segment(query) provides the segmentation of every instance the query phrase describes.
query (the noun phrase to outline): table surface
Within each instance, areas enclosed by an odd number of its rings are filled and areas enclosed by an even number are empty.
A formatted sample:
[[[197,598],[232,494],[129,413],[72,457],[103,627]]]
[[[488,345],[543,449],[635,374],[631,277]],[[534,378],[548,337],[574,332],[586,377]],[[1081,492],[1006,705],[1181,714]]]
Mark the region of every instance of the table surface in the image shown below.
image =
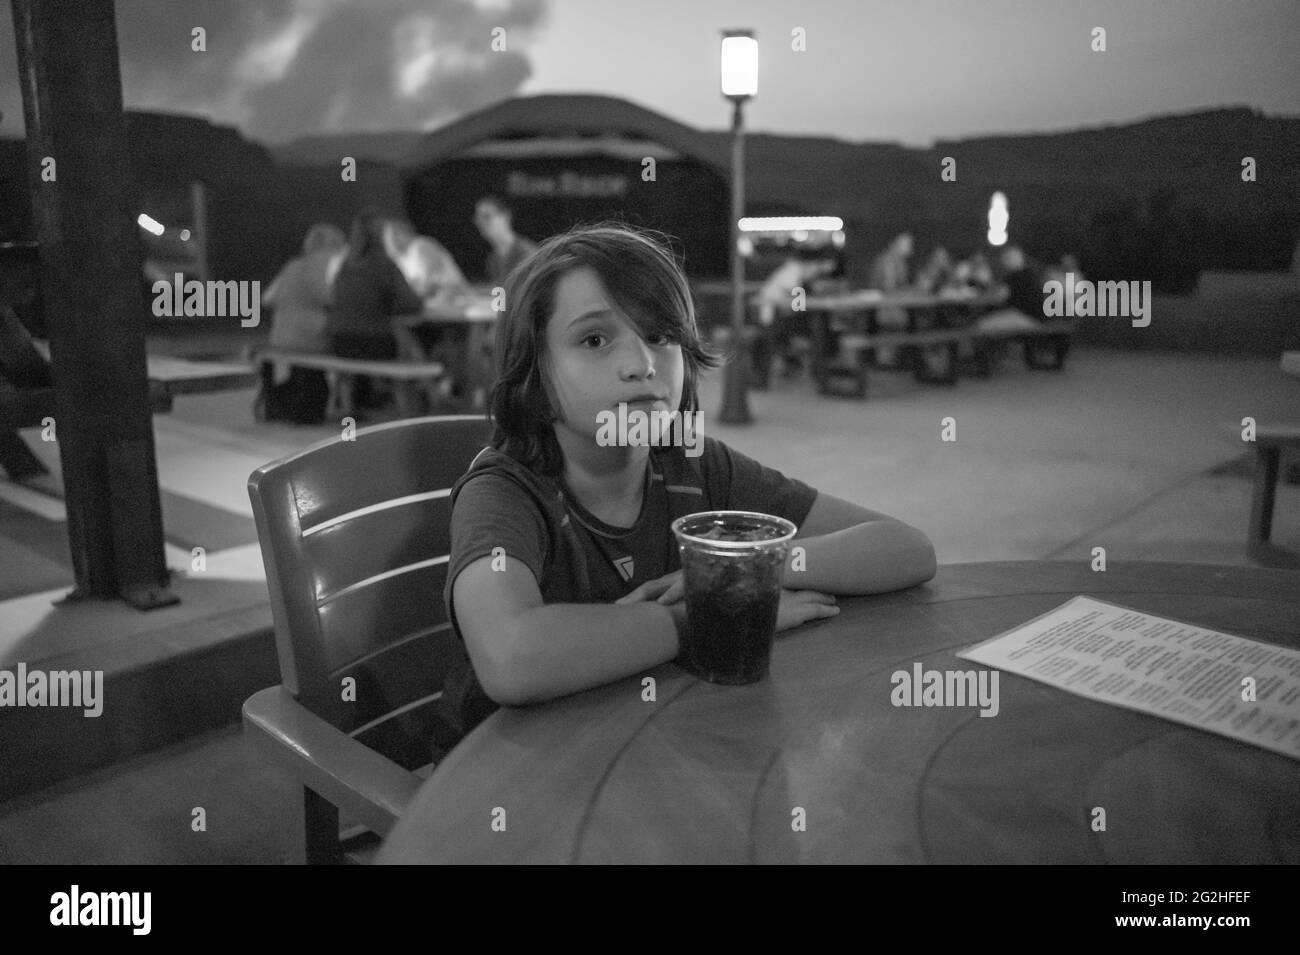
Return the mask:
[[[806,299],[806,309],[831,312],[840,311],[858,311],[888,308],[933,308],[951,306],[986,307],[1001,304],[1006,296],[1003,291],[956,293],[935,293],[916,290],[901,290],[890,292],[866,289],[836,295],[810,296]]]
[[[839,616],[779,636],[769,679],[749,687],[714,687],[668,663],[647,673],[656,680],[654,702],[644,700],[641,676],[538,706],[497,712],[461,743],[426,782],[380,853],[383,862],[1300,863],[1300,762],[1231,739],[1078,696],[1002,672],[999,715],[986,719],[970,708],[896,708],[890,704],[891,674],[919,662],[927,669],[980,669],[954,653],[1030,620],[1079,594],[1263,641],[1300,648],[1300,573],[1213,565],[1114,562],[1102,573],[1081,562],[1010,562],[943,566],[932,582],[894,595],[843,599]],[[1106,809],[1106,831],[1092,831],[1093,807]],[[803,810],[806,828],[795,832],[796,811]]]
[[[494,323],[501,313],[492,309],[492,300],[490,296],[475,295],[452,299],[426,299],[422,312],[416,314],[399,316],[397,320],[404,324],[471,323]]]

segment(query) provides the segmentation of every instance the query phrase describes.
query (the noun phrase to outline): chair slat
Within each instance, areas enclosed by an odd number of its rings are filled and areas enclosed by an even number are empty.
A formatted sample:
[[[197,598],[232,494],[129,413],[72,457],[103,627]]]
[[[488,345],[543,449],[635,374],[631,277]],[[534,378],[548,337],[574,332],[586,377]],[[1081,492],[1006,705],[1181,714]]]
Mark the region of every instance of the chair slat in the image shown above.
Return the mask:
[[[398,427],[406,421],[356,431],[355,440],[340,440],[316,450],[300,463],[293,476],[294,498],[304,532],[326,521],[370,505],[424,491],[450,487],[463,474],[472,458],[485,446],[489,427],[479,418],[464,419],[465,427],[438,430],[436,440],[413,441],[410,432]]]
[[[350,733],[382,719],[387,715],[440,692],[453,657],[452,642],[456,639],[447,623],[439,628],[386,647],[375,653],[351,662],[333,673],[335,683],[341,686],[343,678],[350,677],[356,680],[355,699],[345,708],[342,729]]]
[[[443,588],[446,580],[446,564],[439,564],[384,578],[366,586],[351,590],[321,606],[318,613],[320,630],[323,638],[326,668],[331,671],[338,671],[360,658],[378,651],[398,641],[446,622]]]
[[[434,734],[434,722],[437,712],[438,698],[432,698],[417,706],[392,715],[366,729],[354,737],[358,741],[384,755],[402,767],[413,771],[430,762],[432,757]]]
[[[384,510],[372,511],[353,519],[331,524],[319,533],[304,535],[301,554],[311,572],[317,600],[324,600],[350,585],[390,570],[448,554],[450,550],[450,499],[446,497],[412,502]]]

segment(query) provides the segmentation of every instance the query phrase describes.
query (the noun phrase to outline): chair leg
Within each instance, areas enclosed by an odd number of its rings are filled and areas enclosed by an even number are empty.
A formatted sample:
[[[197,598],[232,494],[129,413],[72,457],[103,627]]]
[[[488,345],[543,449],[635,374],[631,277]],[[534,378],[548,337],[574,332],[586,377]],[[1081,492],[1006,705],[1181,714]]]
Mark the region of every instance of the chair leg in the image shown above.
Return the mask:
[[[9,476],[11,480],[17,481],[49,473],[44,464],[31,450],[17,431],[0,433],[0,466]]]
[[[932,348],[917,346],[912,350],[913,371],[916,381],[931,384],[955,384],[958,379],[957,371],[958,363],[958,344],[954,341]],[[941,350],[945,358],[944,369],[940,372],[935,372],[930,364],[930,354]]]
[[[305,862],[309,865],[327,865],[342,864],[343,858],[339,837],[339,814],[337,808],[311,789],[304,788],[304,836]]]
[[[1024,356],[1026,367],[1033,370],[1063,370],[1065,357],[1069,347],[1068,337],[1061,335],[1054,335],[1044,342],[1032,336],[1023,337]],[[1040,357],[1040,349],[1045,348],[1052,350],[1052,359],[1045,360]]]
[[[1248,531],[1248,544],[1267,544],[1271,535],[1271,527],[1280,459],[1280,447],[1257,447],[1257,458],[1250,521]]]
[[[421,402],[420,386],[417,382],[409,381],[398,381],[393,384],[397,410],[399,417],[404,419],[418,416],[422,413]]]

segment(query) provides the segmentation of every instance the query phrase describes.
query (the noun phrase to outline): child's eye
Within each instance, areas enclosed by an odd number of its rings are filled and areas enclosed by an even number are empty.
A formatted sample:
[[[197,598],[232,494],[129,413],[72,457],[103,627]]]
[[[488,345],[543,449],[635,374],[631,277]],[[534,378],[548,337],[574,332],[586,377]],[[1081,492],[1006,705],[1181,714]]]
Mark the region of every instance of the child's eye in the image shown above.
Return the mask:
[[[656,345],[663,346],[671,345],[677,343],[677,339],[673,336],[668,334],[658,334],[650,336],[651,343]]]
[[[582,339],[582,343],[585,344],[593,340],[604,341],[605,337],[603,334],[597,333],[593,333],[586,336]],[[600,347],[598,345],[594,347]]]

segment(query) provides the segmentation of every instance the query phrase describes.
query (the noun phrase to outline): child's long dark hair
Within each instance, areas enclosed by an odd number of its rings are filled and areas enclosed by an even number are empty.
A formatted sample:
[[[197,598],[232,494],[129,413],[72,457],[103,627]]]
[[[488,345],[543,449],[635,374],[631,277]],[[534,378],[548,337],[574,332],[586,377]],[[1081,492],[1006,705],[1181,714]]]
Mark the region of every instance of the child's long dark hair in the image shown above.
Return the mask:
[[[494,420],[493,445],[539,473],[553,476],[563,472],[563,459],[552,428],[558,416],[545,365],[546,328],[554,310],[555,289],[561,277],[577,268],[590,267],[614,303],[634,323],[644,338],[662,335],[682,346],[684,375],[680,412],[694,412],[698,407],[697,385],[700,368],[718,367],[721,359],[699,338],[690,287],[664,235],[614,222],[578,227],[550,239],[508,276],[505,287],[506,308],[498,325],[496,349],[498,379],[490,394],[489,411]]]

